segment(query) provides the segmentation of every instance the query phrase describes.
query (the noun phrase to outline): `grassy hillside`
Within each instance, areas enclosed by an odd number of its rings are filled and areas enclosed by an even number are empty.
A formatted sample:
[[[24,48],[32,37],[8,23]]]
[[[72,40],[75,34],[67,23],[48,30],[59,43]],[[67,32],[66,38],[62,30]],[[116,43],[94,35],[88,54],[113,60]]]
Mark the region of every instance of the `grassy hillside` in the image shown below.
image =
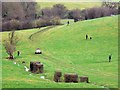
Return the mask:
[[[102,4],[99,2],[38,2],[37,4],[37,8],[40,8],[51,7],[56,4],[63,4],[69,9],[77,9],[75,8],[80,9],[88,8],[96,6],[100,6]]]
[[[5,89],[5,87],[9,88],[14,87],[14,88],[21,87],[32,87],[36,88],[38,87],[42,88],[43,87],[50,88],[48,87],[65,88],[103,88],[103,86],[108,87],[118,87],[118,33],[118,27],[117,25],[118,19],[117,15],[112,17],[107,17],[96,19],[84,21],[82,21],[75,23],[71,23],[68,27],[67,25],[57,26],[50,29],[45,29],[47,31],[40,31],[45,28],[20,31],[16,32],[19,37],[20,37],[20,41],[17,46],[17,50],[21,50],[21,56],[17,58],[17,53],[15,53],[15,60],[11,61],[4,59],[8,56],[5,52],[4,48],[2,48],[3,58],[2,60],[3,78],[2,77],[3,82],[2,84]],[[76,73],[80,76],[88,76],[91,83],[63,83],[65,82],[57,83],[53,82],[53,77],[55,69],[56,70],[61,70],[63,75],[66,73]],[[20,62],[24,61],[27,62],[26,63],[25,66],[29,67],[30,60],[31,61],[39,61],[43,63],[44,65],[44,71],[46,71],[42,74],[32,74],[29,72],[24,71],[24,65]],[[38,47],[42,50],[43,54],[41,55],[35,55],[34,53],[36,48],[38,48]],[[87,34],[93,37],[93,39],[91,40],[85,40],[85,35]],[[108,63],[108,55],[112,53],[112,62]],[[2,36],[4,40],[8,33],[8,32],[4,32],[3,31]],[[40,76],[45,76],[46,79],[40,79]],[[13,64],[14,61],[18,63],[17,64]],[[31,36],[31,39],[28,38]],[[20,66],[17,65],[19,64]]]

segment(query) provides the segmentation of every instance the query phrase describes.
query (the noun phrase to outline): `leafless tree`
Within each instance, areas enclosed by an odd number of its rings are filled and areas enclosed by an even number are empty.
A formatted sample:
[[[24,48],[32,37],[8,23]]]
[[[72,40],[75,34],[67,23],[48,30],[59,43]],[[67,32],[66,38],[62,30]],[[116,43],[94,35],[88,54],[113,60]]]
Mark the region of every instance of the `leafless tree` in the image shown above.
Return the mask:
[[[49,17],[53,16],[53,13],[52,8],[49,8],[47,7],[41,10],[42,17]]]
[[[102,17],[114,15],[118,14],[118,10],[116,8],[102,7],[94,7],[92,8],[87,9],[84,11],[84,15],[86,20],[88,19],[92,19]]]
[[[59,16],[61,18],[65,18],[68,10],[67,9],[63,4],[57,4],[53,5],[52,11],[55,16]]]
[[[117,2],[113,2],[107,1],[103,1],[102,4],[103,7],[113,8],[111,9],[115,8],[118,8],[118,4],[120,3]]]
[[[8,34],[8,39],[4,40],[4,43],[3,44],[5,48],[8,55],[9,55],[8,59],[14,59],[13,54],[16,50],[16,45],[18,42],[19,41],[17,36],[15,35],[15,31],[13,31]]]
[[[69,12],[69,16],[68,17],[72,19],[74,19],[75,22],[80,20],[84,20],[84,16],[82,11],[78,9],[74,9],[70,11]]]
[[[29,26],[33,26],[30,24],[35,20],[36,16],[36,3],[34,2],[3,2],[2,5],[2,23],[3,29],[2,29],[3,31],[17,29],[24,29],[24,27],[27,28],[33,28]],[[28,25],[25,26],[23,25],[23,22]]]

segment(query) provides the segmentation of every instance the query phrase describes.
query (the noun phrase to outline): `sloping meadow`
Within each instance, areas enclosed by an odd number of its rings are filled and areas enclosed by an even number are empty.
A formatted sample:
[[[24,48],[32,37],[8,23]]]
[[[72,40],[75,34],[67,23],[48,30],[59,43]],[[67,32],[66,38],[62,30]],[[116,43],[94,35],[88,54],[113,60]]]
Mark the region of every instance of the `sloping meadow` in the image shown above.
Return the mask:
[[[114,88],[118,87],[118,24],[117,26],[118,20],[118,16],[113,16],[111,17],[107,17],[90,20],[77,22],[75,23],[70,23],[69,25],[65,25],[57,26],[43,32],[38,32],[43,29],[35,29],[19,31],[16,31],[16,33],[19,37],[19,42],[17,46],[17,51],[18,49],[21,53],[19,57],[17,56],[17,52],[14,53],[15,59],[11,61],[6,59],[7,55],[3,46],[2,51],[3,54],[2,59],[2,69],[3,79],[2,77],[3,83],[3,88],[7,87],[14,88],[27,88],[31,87],[36,88],[43,88],[47,87],[60,88],[96,88],[109,87]],[[56,83],[53,81],[54,71],[59,70],[61,71],[63,75],[66,73],[76,73],[80,76],[88,76],[89,78],[90,83],[75,83],[77,84],[71,83],[67,83],[67,84],[63,82],[59,83]],[[30,61],[39,61],[43,63],[44,67],[44,73],[42,74],[30,74],[32,73],[24,71],[24,66],[27,66],[29,68]],[[40,48],[43,54],[41,55],[35,55],[34,53],[36,49],[36,48]],[[2,33],[3,41],[7,36],[8,32],[4,32]],[[109,54],[112,54],[112,61],[108,63],[108,58]],[[86,40],[85,37],[86,33],[89,37],[93,37],[90,39]],[[35,34],[32,36],[32,40],[28,39],[31,34]],[[41,79],[40,76],[45,76],[45,79]],[[24,64],[22,64],[22,60],[23,61],[27,62]],[[62,82],[64,80],[63,76],[62,78]],[[15,61],[18,64],[14,64]]]

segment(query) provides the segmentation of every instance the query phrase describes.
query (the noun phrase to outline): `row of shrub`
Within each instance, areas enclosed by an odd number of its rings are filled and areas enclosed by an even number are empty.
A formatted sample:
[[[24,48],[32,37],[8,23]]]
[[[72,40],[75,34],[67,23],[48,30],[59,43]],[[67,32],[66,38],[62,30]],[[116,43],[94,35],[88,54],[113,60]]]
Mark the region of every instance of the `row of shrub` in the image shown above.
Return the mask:
[[[76,9],[75,9],[68,12],[68,18],[70,19],[74,19],[75,21],[84,20],[97,18],[102,17],[114,15],[117,15],[118,13],[118,9],[114,8],[104,7],[95,7],[91,8],[82,10]]]
[[[21,21],[14,19],[7,21],[3,22],[2,25],[2,29],[3,31],[14,30],[29,29],[34,28],[38,28],[52,25],[59,25],[60,23],[60,18],[59,17],[55,17],[47,18],[49,17],[45,17],[35,20],[27,20]]]
[[[84,13],[85,20],[90,19],[92,19],[102,17],[114,15],[117,15],[118,13],[118,9],[114,8],[102,7],[93,7],[95,8],[91,8],[83,11]]]
[[[78,9],[68,10],[64,5],[58,4],[55,5],[51,8],[45,8],[41,10],[40,11],[38,17],[40,18],[44,16],[50,17],[53,16],[57,16],[61,18],[62,19],[67,19],[65,18],[70,19],[74,19],[75,21],[82,20],[92,19],[102,17],[114,15],[119,14],[118,10],[120,9],[120,8],[118,8],[115,2],[115,6],[114,3],[109,3],[110,4],[109,6],[107,5],[108,3],[107,3],[99,7],[95,7],[82,10]],[[114,5],[114,7],[110,7],[112,6]]]
[[[3,20],[2,25],[2,30],[5,31],[15,29],[25,29],[38,28],[52,25],[56,25],[60,24],[60,19],[74,19],[75,22],[81,20],[85,20],[97,18],[102,17],[114,15],[120,14],[120,8],[117,3],[102,3],[104,4],[100,7],[95,7],[81,10],[79,9],[68,10],[64,5],[60,4],[53,5],[53,7],[49,8],[40,9],[40,11],[35,12],[35,4],[33,3],[22,3],[22,6],[19,7],[24,7],[24,9],[20,8],[17,10],[22,10],[22,13],[14,12],[11,7],[10,11],[8,8],[6,9],[7,6],[8,7],[12,4],[10,3],[4,3],[3,6],[3,11],[4,11],[2,16]],[[26,6],[23,5],[27,5],[32,7],[32,8],[27,10],[27,14],[25,13],[26,11]],[[15,6],[17,9],[17,6],[12,3],[15,9]],[[19,6],[19,3],[18,4]]]

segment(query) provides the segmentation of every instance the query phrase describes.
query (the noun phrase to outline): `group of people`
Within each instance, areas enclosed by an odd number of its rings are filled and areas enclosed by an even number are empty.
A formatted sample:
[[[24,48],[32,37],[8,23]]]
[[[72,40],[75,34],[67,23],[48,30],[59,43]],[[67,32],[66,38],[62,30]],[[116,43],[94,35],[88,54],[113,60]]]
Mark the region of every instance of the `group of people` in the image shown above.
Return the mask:
[[[109,62],[111,62],[112,56],[112,54],[110,54],[108,58]],[[88,39],[88,35],[86,33],[86,41]],[[89,38],[92,39],[92,37]]]
[[[86,33],[86,41],[88,39],[88,35]],[[92,39],[91,35],[90,38],[91,39]]]

